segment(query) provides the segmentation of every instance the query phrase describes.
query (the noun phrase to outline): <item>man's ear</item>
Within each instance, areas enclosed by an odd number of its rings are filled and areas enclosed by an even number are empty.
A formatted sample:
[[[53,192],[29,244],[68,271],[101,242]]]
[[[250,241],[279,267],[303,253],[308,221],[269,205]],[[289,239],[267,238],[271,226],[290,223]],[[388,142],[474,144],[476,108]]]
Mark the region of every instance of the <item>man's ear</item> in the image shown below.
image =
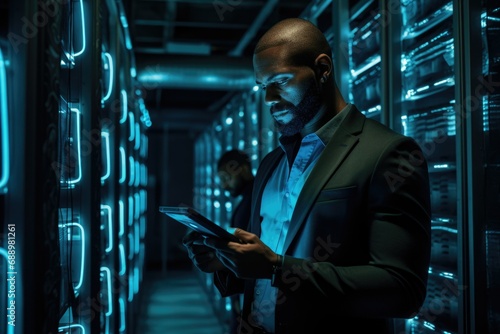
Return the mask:
[[[317,74],[320,79],[322,83],[326,82],[331,75],[333,67],[332,59],[328,55],[323,53],[318,56],[315,60],[316,70],[317,68]]]

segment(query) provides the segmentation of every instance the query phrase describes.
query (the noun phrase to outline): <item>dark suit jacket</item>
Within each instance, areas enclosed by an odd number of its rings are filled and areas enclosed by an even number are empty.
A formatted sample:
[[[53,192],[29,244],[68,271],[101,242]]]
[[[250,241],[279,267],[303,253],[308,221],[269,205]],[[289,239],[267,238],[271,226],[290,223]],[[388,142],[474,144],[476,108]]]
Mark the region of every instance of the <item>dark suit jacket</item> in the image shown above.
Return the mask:
[[[425,299],[430,252],[430,197],[427,164],[419,147],[413,140],[395,132],[375,121],[368,119],[353,106],[325,148],[301,191],[291,221],[284,248],[285,258],[282,270],[273,283],[279,290],[275,311],[276,333],[389,333],[393,317],[409,318],[415,316]],[[251,307],[255,280],[242,281],[231,274],[219,272],[215,274],[215,283],[222,295],[232,294],[244,286],[245,294],[242,333],[252,333],[252,326],[259,314],[252,314]],[[280,147],[264,157],[257,172],[253,194],[251,232],[260,235],[260,201],[267,181],[284,153]]]

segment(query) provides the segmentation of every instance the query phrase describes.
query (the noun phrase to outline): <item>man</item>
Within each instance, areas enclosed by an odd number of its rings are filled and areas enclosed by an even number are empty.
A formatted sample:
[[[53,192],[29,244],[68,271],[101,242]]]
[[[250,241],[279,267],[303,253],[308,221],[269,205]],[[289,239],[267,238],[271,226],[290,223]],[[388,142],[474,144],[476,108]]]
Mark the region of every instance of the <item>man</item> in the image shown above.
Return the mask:
[[[231,219],[230,226],[234,228],[247,229],[251,213],[251,206],[252,192],[254,181],[254,177],[252,170],[250,157],[244,152],[240,150],[234,149],[226,152],[218,159],[217,169],[221,188],[229,193],[231,197],[235,198],[242,197],[235,207]],[[241,318],[241,309],[240,294],[235,294],[230,296],[232,309],[232,315],[230,321],[230,333],[234,334],[238,333],[239,321]]]
[[[362,115],[356,107],[343,99],[334,80],[330,47],[320,30],[309,22],[301,19],[287,19],[278,23],[262,36],[255,48],[253,62],[257,82],[265,91],[265,100],[281,134],[280,145],[263,159],[256,174],[252,202],[252,216],[247,231],[241,229],[234,232],[242,243],[200,238],[187,240],[185,244],[191,259],[200,270],[214,273],[214,284],[223,296],[245,291],[240,333],[391,333],[392,318],[409,318],[416,315],[425,298],[430,252],[430,198],[427,165],[421,150],[415,142]]]

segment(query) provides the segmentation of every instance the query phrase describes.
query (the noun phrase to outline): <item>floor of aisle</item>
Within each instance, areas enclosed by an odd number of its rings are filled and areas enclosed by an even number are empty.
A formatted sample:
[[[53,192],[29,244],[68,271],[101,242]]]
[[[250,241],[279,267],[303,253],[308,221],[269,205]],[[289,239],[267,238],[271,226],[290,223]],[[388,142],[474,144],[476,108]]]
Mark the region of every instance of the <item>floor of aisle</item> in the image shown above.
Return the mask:
[[[192,270],[174,270],[164,274],[160,273],[145,273],[142,286],[143,290],[142,300],[138,318],[136,333],[147,334],[225,334],[224,328],[217,317],[206,293],[201,285],[199,277]]]

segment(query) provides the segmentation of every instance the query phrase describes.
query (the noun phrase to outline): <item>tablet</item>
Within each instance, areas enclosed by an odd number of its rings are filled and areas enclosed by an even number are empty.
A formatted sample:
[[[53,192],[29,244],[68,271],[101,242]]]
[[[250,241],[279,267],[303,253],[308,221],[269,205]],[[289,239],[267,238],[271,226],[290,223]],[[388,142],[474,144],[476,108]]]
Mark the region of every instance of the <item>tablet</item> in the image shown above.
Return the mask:
[[[216,224],[191,207],[182,207],[160,206],[159,211],[171,217],[177,221],[198,232],[207,237],[215,237],[235,242],[241,242],[238,238],[220,226]]]

